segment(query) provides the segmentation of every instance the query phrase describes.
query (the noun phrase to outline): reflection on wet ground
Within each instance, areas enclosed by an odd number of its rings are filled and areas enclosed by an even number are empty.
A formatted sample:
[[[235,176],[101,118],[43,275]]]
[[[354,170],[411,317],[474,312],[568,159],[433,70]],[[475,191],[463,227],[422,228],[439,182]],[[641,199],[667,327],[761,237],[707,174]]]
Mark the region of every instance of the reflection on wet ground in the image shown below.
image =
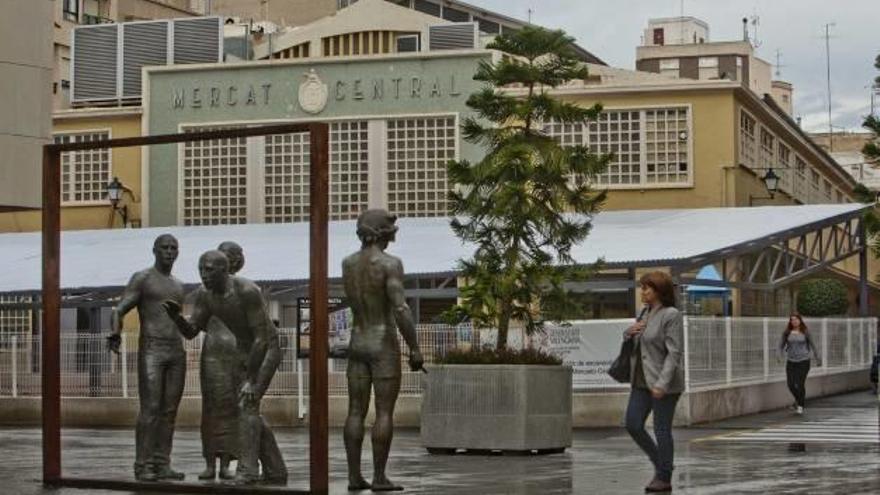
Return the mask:
[[[701,494],[769,493],[880,494],[880,438],[877,434],[877,401],[865,392],[826,399],[812,403],[804,417],[781,411],[675,431],[676,453],[675,493]],[[409,493],[442,494],[640,494],[653,475],[652,470],[623,429],[576,430],[573,447],[563,454],[542,456],[485,456],[467,455],[445,456],[430,455],[420,446],[418,430],[397,431],[388,472],[393,480],[404,485]],[[63,462],[65,475],[128,479],[133,461],[133,431],[65,429]],[[0,430],[0,492],[26,495],[48,493],[73,495],[87,492],[70,489],[51,491],[42,489],[37,480],[40,475],[40,431],[35,428],[8,428]],[[307,430],[277,430],[278,439],[290,470],[290,487],[307,489],[308,471]],[[187,481],[195,482],[197,473],[203,468],[198,430],[183,430],[176,433],[173,457],[174,468],[187,472]],[[340,430],[331,431],[331,493],[346,493],[345,460]],[[364,445],[364,473],[370,473],[370,445]]]

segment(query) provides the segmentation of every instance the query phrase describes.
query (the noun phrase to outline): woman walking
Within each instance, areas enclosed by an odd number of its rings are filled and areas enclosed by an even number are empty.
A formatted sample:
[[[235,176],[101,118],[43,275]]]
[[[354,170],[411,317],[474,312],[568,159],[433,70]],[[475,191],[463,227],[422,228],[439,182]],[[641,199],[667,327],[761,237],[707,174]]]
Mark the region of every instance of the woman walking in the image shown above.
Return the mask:
[[[663,272],[651,272],[640,278],[640,296],[645,307],[639,318],[625,333],[625,339],[633,339],[634,343],[630,365],[631,389],[625,421],[627,431],[652,462],[655,469],[655,476],[645,488],[645,492],[668,492],[672,490],[672,477],[674,454],[672,431],[673,418],[677,402],[684,388],[684,380],[682,364],[683,340],[682,315],[675,307],[675,297],[673,281],[669,275]],[[645,431],[645,423],[652,410],[654,418],[654,431],[656,441]]]
[[[805,386],[806,379],[810,369],[811,356],[817,360],[817,364],[821,366],[821,361],[805,324],[800,314],[794,313],[790,317],[779,346],[780,354],[784,355],[786,360],[786,374],[788,387],[795,400],[795,407],[797,414],[803,414],[804,410],[806,393]]]

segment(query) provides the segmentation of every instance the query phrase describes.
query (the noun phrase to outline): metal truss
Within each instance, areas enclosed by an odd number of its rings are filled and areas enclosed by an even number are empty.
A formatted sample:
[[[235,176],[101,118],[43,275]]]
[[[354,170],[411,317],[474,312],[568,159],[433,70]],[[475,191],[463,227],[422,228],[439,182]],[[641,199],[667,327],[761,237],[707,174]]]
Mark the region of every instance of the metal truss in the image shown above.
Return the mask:
[[[866,250],[863,219],[858,215],[844,218],[836,218],[834,222],[818,223],[811,226],[768,238],[718,252],[711,256],[707,256],[688,266],[676,266],[673,270],[679,274],[698,269],[709,263],[722,263],[722,280],[708,280],[679,276],[680,284],[714,286],[758,290],[773,290],[787,285],[856,255],[864,257]]]

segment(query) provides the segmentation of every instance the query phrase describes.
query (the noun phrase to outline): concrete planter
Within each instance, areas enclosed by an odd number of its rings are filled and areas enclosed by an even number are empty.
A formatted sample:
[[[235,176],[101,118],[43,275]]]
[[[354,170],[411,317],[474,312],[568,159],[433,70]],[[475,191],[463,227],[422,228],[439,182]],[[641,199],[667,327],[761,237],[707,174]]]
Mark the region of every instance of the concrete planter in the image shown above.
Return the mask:
[[[533,365],[437,365],[429,367],[425,379],[421,415],[421,437],[424,446],[432,453],[454,453],[456,449],[476,451],[537,451],[541,453],[561,452],[572,444],[572,370],[569,366]]]

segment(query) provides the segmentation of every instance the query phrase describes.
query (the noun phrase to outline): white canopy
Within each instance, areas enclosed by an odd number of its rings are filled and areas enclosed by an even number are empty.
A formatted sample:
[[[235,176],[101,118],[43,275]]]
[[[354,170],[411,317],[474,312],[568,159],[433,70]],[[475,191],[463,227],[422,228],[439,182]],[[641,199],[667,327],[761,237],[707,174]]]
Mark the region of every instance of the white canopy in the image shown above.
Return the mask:
[[[198,284],[197,259],[204,251],[216,248],[221,241],[232,240],[242,245],[247,260],[241,275],[260,282],[285,281],[305,281],[309,278],[308,223],[290,224],[257,224],[192,227],[166,227],[62,232],[61,249],[61,286],[63,290],[124,287],[132,273],[152,264],[151,242],[160,234],[171,233],[179,240],[181,253],[173,273],[186,284]],[[573,256],[579,263],[589,264],[602,257],[607,264],[637,266],[692,258],[847,214],[851,215],[865,207],[856,203],[775,207],[610,211],[596,215],[593,230],[585,242],[574,249]],[[474,248],[462,244],[452,233],[447,218],[401,218],[397,240],[388,251],[402,259],[407,274],[455,273],[457,260],[470,255]],[[41,288],[41,246],[39,233],[0,234],[0,293],[36,291]],[[359,248],[354,221],[331,222],[329,230],[329,274],[331,278],[341,277],[341,259]]]

